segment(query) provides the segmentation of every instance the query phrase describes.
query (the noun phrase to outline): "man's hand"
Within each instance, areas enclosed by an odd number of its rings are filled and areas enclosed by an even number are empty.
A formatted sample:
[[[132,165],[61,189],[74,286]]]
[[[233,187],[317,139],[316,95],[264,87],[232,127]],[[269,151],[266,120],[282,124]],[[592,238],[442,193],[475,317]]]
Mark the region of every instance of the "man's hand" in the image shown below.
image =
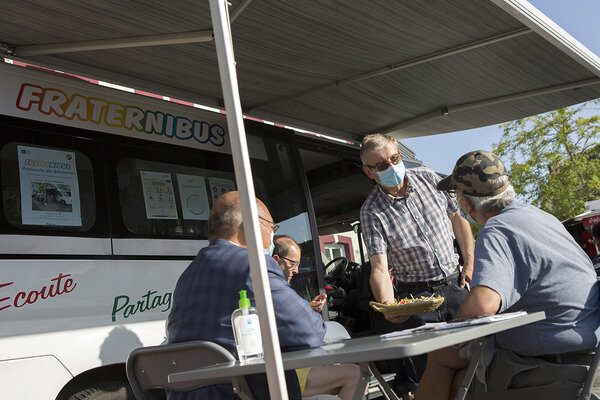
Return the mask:
[[[326,294],[320,294],[317,296],[310,302],[309,303],[312,309],[316,312],[321,312],[323,309],[327,296]]]
[[[473,268],[472,266],[468,267],[464,266],[462,270],[460,275],[460,279],[458,283],[460,287],[465,287],[466,283],[471,283],[472,279],[473,272]]]
[[[390,322],[395,323],[400,323],[404,322],[410,318],[411,317],[410,315],[406,316],[386,316],[384,313],[384,317]],[[394,303],[397,301],[394,298],[392,302],[385,302],[381,304],[387,304]]]

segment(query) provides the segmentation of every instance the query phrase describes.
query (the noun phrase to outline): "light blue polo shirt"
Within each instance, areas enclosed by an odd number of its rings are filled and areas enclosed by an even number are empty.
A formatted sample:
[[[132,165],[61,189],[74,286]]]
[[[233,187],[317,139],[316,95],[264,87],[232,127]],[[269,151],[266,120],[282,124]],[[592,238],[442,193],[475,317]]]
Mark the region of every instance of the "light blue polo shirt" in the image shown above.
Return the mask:
[[[509,312],[523,310],[529,312],[544,311],[547,319],[496,334],[496,345],[525,356],[556,354],[592,348],[597,345],[600,333],[600,292],[595,271],[589,258],[563,226],[555,217],[530,205],[515,201],[496,216],[488,220],[479,233],[476,240],[474,273],[472,286],[488,286],[501,296],[502,304],[499,312]]]

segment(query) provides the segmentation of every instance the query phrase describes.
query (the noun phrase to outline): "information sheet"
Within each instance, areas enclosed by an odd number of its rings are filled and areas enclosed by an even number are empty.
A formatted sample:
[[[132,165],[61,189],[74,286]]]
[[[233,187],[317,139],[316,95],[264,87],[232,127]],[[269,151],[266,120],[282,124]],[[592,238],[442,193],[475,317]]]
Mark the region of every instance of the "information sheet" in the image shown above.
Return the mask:
[[[206,188],[205,179],[201,176],[181,174],[177,174],[177,179],[184,220],[185,219],[192,220],[208,220],[210,208]]]
[[[209,177],[208,179],[209,181],[210,191],[213,203],[219,197],[225,193],[236,190],[234,181],[227,179],[223,178]]]
[[[20,179],[22,224],[30,225],[82,226],[79,191],[75,156],[74,152],[56,150],[25,146],[17,146]]]
[[[146,171],[140,171],[147,217],[149,219],[178,219],[178,215],[171,176],[169,173]]]

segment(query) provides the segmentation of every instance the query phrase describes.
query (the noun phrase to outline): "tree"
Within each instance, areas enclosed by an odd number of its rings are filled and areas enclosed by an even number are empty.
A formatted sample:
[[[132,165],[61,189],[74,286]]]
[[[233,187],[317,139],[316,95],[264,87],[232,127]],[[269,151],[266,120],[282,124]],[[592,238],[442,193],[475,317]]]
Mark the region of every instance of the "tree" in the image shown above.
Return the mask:
[[[554,215],[560,220],[567,219],[584,211],[584,202],[600,198],[600,114],[600,98],[577,106],[556,110],[551,112],[506,123],[501,125],[504,131],[500,143],[493,146],[494,151],[510,168],[509,173],[516,192],[526,201]]]

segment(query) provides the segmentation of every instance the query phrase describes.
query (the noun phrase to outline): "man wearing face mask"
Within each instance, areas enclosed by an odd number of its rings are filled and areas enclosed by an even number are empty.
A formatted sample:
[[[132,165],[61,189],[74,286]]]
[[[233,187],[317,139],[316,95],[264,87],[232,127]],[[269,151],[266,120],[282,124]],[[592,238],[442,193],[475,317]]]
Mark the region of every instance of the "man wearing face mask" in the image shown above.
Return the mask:
[[[254,296],[238,192],[229,192],[216,199],[209,216],[209,245],[201,249],[194,260],[179,278],[173,296],[173,304],[168,320],[168,341],[174,343],[195,340],[207,340],[217,343],[226,348],[233,354],[237,354],[230,320],[231,314],[238,306],[239,290],[247,290],[247,296],[254,306]],[[322,344],[326,328],[320,314],[313,311],[307,302],[288,285],[278,264],[272,257],[274,232],[278,229],[265,205],[257,199],[257,204],[262,243],[265,250],[266,261],[280,343],[282,351],[317,347]],[[230,384],[206,387],[190,392],[168,392],[168,400],[233,400],[237,398]],[[268,399],[268,387],[265,373],[246,377],[256,399]],[[299,399],[301,395],[295,371],[286,371],[289,399]]]
[[[364,173],[377,183],[361,208],[360,217],[362,230],[371,265],[370,284],[375,299],[379,302],[389,304],[400,298],[439,295],[445,297],[445,302],[435,311],[410,317],[388,317],[389,322],[398,323],[397,329],[413,328],[428,322],[437,322],[452,319],[460,303],[467,293],[465,286],[471,279],[473,268],[473,239],[469,223],[461,217],[455,196],[437,190],[436,186],[440,178],[431,169],[423,167],[406,170],[396,140],[386,135],[372,134],[364,138],[360,153]],[[409,380],[396,386],[399,395],[416,387],[416,377],[409,371]],[[461,249],[464,263],[462,274],[458,271],[458,256],[454,251],[452,230]],[[416,370],[423,370],[424,359],[417,359]],[[447,221],[451,222],[452,232]]]

